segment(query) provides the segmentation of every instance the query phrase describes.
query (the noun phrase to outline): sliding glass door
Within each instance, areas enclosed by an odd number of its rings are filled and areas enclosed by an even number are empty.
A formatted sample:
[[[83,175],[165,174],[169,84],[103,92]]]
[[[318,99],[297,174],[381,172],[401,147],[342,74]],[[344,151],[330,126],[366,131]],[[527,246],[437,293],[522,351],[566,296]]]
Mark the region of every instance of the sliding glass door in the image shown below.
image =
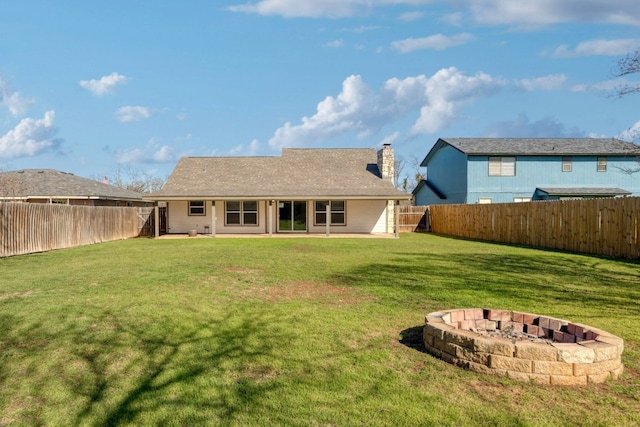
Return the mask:
[[[278,231],[282,232],[293,231],[307,231],[307,201],[279,201],[278,218]]]

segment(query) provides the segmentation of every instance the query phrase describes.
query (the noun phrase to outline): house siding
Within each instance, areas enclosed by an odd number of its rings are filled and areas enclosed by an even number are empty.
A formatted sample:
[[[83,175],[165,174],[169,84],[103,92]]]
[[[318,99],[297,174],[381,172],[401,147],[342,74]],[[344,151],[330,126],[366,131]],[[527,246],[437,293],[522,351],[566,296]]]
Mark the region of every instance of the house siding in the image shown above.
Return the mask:
[[[468,183],[466,179],[467,173],[467,155],[452,147],[447,145],[438,150],[430,161],[427,170],[427,179],[446,196],[446,199],[441,199],[428,188],[424,186],[419,190],[415,196],[416,205],[452,204],[467,203],[467,191]]]
[[[330,228],[330,233],[384,233],[391,232],[387,224],[389,216],[394,217],[388,213],[387,200],[346,200],[346,225],[335,225]],[[204,227],[209,226],[208,232],[211,233],[212,215],[212,208],[210,200],[205,202],[206,214],[202,216],[188,216],[188,201],[169,201],[168,206],[167,221],[168,233],[177,234],[185,234],[193,229],[202,234],[207,231]],[[268,221],[268,201],[262,200],[258,202],[258,226],[231,226],[225,225],[225,201],[215,201],[215,213],[216,217],[215,230],[216,234],[265,234],[269,232]],[[312,233],[326,233],[326,225],[314,225],[314,201],[310,199],[307,203],[307,232]],[[277,221],[278,207],[277,200],[273,206],[272,219],[273,223],[272,228],[273,233],[277,233]]]
[[[625,174],[620,168],[637,166],[634,158],[615,156],[607,156],[607,172],[597,172],[597,156],[572,156],[572,172],[562,172],[562,158],[567,156],[516,156],[516,176],[488,176],[488,156],[469,156],[468,181],[469,188],[468,203],[476,203],[482,198],[491,198],[493,203],[513,202],[515,197],[528,197],[533,199],[536,187],[620,187],[631,192],[635,195],[640,195],[640,176]]]

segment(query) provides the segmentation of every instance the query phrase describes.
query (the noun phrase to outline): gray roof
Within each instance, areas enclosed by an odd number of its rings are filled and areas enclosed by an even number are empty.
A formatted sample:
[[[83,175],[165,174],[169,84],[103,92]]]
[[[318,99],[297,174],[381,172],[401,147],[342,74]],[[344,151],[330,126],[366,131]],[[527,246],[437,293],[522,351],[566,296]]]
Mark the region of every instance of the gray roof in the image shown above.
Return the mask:
[[[271,198],[275,199],[282,198],[300,199],[311,198],[363,198],[386,199],[410,199],[410,194],[395,189],[392,183],[381,179],[377,164],[377,152],[373,149],[283,149],[282,156],[256,157],[182,157],[162,189],[144,198],[154,200],[195,198],[212,199]]]
[[[636,156],[640,155],[640,146],[614,138],[440,138],[433,147],[422,162],[421,166],[425,166],[434,153],[445,145],[449,145],[468,155],[539,155],[543,156],[552,155],[576,156],[585,155],[599,155]]]
[[[0,197],[17,198],[45,198],[100,199],[113,200],[142,201],[142,194],[103,183],[90,179],[81,177],[68,173],[50,169],[26,169],[0,173]]]
[[[536,189],[549,195],[558,196],[606,196],[627,195],[631,195],[631,192],[620,188],[598,187],[593,188],[591,187],[570,187],[566,188],[558,187],[545,187]]]

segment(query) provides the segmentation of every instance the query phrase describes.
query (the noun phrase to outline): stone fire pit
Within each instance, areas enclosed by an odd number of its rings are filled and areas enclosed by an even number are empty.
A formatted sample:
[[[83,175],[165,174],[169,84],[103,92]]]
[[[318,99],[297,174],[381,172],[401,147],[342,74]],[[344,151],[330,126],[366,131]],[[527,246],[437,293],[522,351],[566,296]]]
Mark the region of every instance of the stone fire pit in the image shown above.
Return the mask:
[[[529,381],[540,384],[563,385],[582,385],[605,382],[609,377],[617,379],[623,371],[621,356],[623,349],[623,339],[593,327],[556,318],[514,311],[474,308],[470,309],[455,309],[431,313],[426,316],[423,334],[426,350],[433,355],[448,362],[475,372],[509,377],[516,380]]]

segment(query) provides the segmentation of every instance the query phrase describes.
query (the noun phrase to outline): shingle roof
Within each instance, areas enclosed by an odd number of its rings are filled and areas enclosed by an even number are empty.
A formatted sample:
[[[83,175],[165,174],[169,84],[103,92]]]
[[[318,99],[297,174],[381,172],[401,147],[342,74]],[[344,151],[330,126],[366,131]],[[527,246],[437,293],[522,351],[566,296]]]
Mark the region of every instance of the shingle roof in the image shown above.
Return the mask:
[[[468,155],[603,155],[624,155],[636,156],[640,155],[640,146],[613,138],[440,138],[424,159],[422,167],[438,149],[447,144]]]
[[[99,182],[94,180],[73,175],[73,174],[50,169],[26,169],[0,173],[0,197],[43,198],[85,198],[115,200],[142,201],[142,194]]]
[[[153,200],[162,200],[168,198],[276,198],[363,197],[398,199],[409,199],[410,195],[395,189],[391,182],[383,181],[379,176],[376,151],[372,149],[283,149],[282,156],[260,157],[183,157],[178,163],[162,189],[145,198]]]
[[[536,188],[540,191],[552,196],[583,196],[587,195],[598,196],[610,196],[631,195],[631,192],[620,188],[600,187],[572,187],[568,188],[556,187],[546,187],[544,188]]]

